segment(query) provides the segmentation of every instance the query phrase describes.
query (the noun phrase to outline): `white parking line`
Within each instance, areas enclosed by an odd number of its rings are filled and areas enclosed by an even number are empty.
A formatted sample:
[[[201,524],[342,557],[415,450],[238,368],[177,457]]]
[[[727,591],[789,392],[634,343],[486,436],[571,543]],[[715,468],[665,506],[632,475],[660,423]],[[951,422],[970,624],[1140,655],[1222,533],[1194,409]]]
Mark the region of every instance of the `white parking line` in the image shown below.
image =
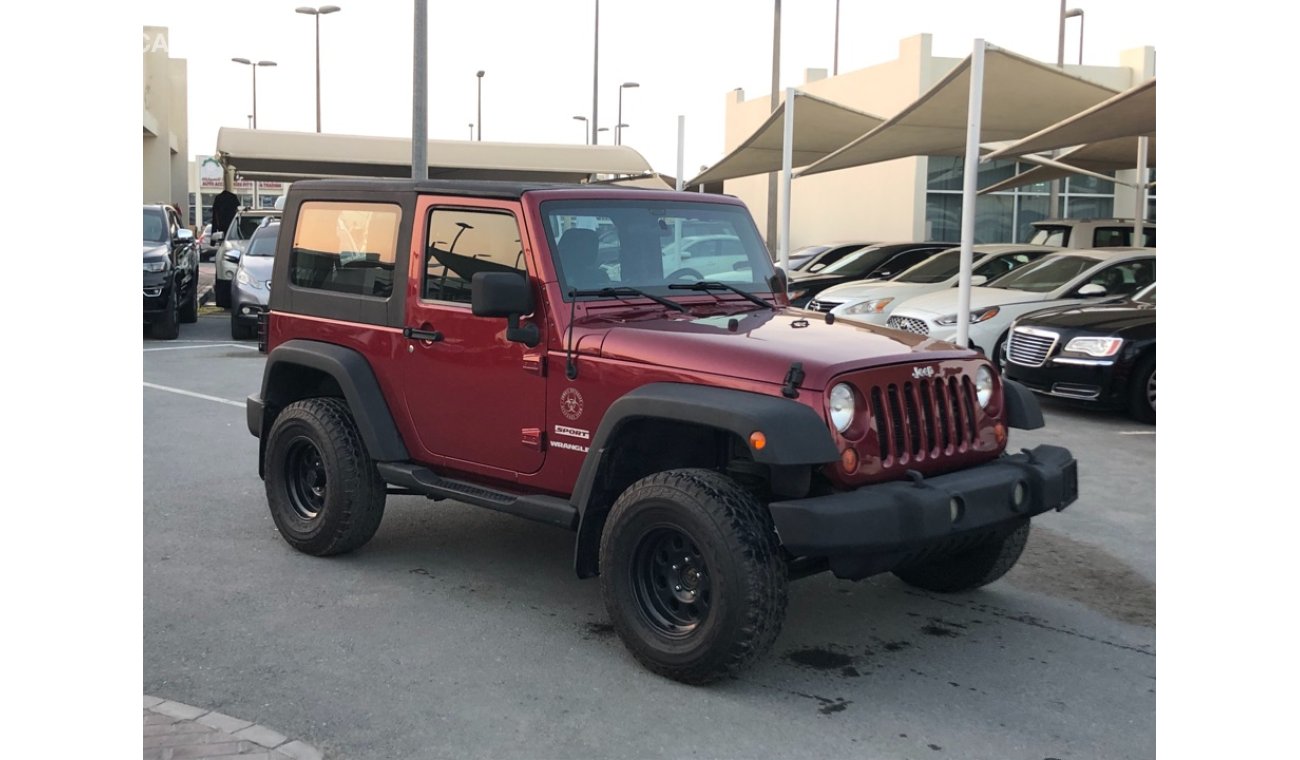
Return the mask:
[[[1156,430],[1139,430],[1137,431],[1119,431],[1118,434],[1123,435],[1156,435]]]
[[[226,399],[181,389],[144,382],[144,387],[201,399],[211,401],[242,408],[246,406],[245,402]]]
[[[232,347],[256,351],[258,347],[249,345],[224,342],[206,342],[201,345],[179,346],[170,346],[154,348],[146,348],[142,350],[145,352],[203,349],[218,347]]]

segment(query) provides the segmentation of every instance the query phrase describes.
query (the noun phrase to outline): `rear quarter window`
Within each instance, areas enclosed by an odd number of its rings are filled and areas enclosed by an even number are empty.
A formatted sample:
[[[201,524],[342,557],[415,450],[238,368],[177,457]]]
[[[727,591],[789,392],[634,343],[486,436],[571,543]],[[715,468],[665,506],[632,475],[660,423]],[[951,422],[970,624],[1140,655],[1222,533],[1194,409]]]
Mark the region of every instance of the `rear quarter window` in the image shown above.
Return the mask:
[[[338,202],[313,201],[302,204],[299,211],[290,256],[289,274],[291,283],[299,287],[335,292],[388,298],[392,293],[397,237],[400,226],[401,210],[397,205],[385,203]]]

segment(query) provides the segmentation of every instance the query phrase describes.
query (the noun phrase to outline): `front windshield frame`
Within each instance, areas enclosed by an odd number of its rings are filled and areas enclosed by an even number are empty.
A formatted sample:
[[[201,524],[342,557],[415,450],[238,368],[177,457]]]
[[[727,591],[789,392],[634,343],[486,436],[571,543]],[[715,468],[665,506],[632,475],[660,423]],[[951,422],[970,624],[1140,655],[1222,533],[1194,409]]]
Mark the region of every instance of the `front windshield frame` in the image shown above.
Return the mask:
[[[1152,284],[1134,294],[1132,297],[1132,301],[1156,307],[1156,282]]]
[[[538,209],[549,254],[566,302],[570,300],[569,291],[632,287],[660,297],[679,297],[693,295],[697,292],[668,288],[670,284],[691,284],[700,280],[688,275],[670,281],[666,279],[673,255],[680,256],[676,242],[703,236],[686,234],[691,227],[706,228],[726,226],[740,245],[740,251],[716,254],[717,258],[742,257],[724,271],[701,271],[704,281],[718,280],[758,296],[775,295],[776,269],[752,218],[743,206],[720,203],[648,199],[591,198],[543,200]],[[582,225],[565,225],[578,220],[585,224],[596,223],[600,247],[597,252],[597,268],[602,269],[608,282],[579,282],[575,272],[566,272],[559,245],[565,231]],[[623,265],[638,260],[647,276],[622,280]],[[709,293],[715,300],[740,299],[737,295],[718,290]],[[594,299],[626,300],[637,296],[579,296],[582,301]],[[655,266],[653,249],[646,246],[658,246],[660,276],[651,275]],[[645,260],[626,258],[625,247],[634,252],[641,247]],[[679,258],[675,270],[692,267],[690,258]],[[683,231],[679,239],[675,234],[679,220]],[[645,212],[658,218],[653,221],[645,220]],[[742,272],[750,272],[747,278],[738,275]],[[748,268],[735,268],[748,263]]]
[[[1011,271],[987,284],[983,287],[1017,290],[1040,293],[1047,293],[1062,287],[1073,281],[1103,262],[1104,260],[1082,254],[1067,254],[1063,255],[1048,255],[1034,262]],[[1033,276],[1045,269],[1052,269],[1074,262],[1082,262],[1084,265],[1062,280],[1045,283],[1033,282]],[[1024,286],[1026,282],[1031,283],[1029,287]]]

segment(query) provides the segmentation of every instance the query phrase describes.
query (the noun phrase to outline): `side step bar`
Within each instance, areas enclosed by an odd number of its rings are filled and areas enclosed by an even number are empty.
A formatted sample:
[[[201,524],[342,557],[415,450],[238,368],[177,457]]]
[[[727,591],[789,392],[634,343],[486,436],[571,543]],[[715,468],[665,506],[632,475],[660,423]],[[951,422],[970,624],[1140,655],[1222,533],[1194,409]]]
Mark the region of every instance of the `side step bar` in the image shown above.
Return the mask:
[[[440,476],[424,466],[405,462],[376,462],[376,467],[385,482],[432,498],[449,498],[574,531],[577,523],[577,511],[567,500],[543,495],[519,495]]]

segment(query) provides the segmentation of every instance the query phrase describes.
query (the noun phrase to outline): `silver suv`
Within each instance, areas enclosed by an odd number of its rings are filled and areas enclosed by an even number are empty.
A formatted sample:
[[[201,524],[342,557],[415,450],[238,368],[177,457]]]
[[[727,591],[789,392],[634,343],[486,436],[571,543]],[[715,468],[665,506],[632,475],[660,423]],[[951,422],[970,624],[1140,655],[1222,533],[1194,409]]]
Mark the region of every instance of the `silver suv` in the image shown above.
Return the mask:
[[[216,257],[216,278],[214,284],[214,293],[217,307],[228,308],[231,303],[231,287],[240,258],[256,230],[271,221],[279,221],[281,212],[273,209],[241,209],[232,221],[226,235],[222,241]]]

